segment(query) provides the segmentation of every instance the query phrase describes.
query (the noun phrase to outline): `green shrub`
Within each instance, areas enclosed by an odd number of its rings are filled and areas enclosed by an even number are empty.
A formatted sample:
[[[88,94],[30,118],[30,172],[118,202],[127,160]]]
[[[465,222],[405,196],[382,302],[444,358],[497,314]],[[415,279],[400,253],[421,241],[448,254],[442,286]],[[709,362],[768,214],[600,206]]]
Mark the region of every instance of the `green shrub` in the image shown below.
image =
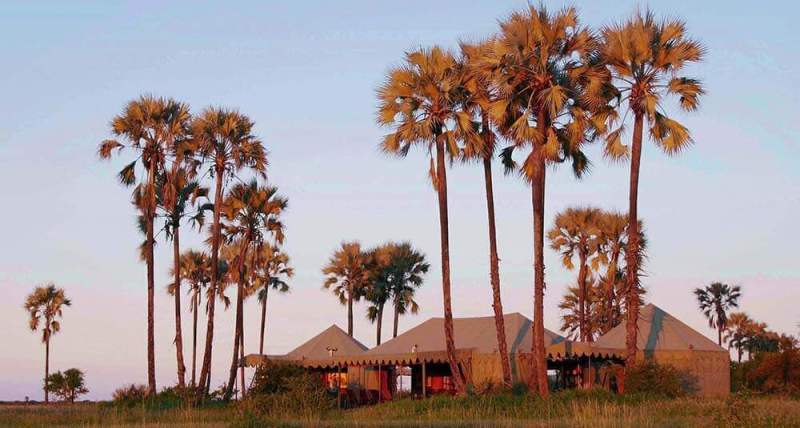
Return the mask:
[[[147,388],[145,385],[139,385],[131,384],[117,389],[113,394],[111,405],[115,407],[131,408],[136,407],[143,407],[148,409],[163,410],[183,407],[195,404],[196,390],[191,388],[167,387],[153,396],[146,396]]]
[[[130,384],[116,389],[112,395],[112,404],[125,407],[131,407],[135,405],[140,405],[146,395],[147,387],[143,385]]]
[[[300,379],[304,379],[307,375],[307,371],[302,367],[291,364],[271,362],[260,366],[256,370],[249,392],[252,394],[272,394],[286,392]]]
[[[85,385],[84,373],[80,370],[76,368],[72,368],[64,371],[63,373],[60,371],[50,374],[47,378],[46,387],[47,391],[54,394],[63,400],[74,403],[76,398],[89,392]]]
[[[693,395],[698,391],[697,378],[687,371],[678,369],[670,365],[664,364],[660,364],[652,360],[645,360],[626,370],[625,389],[626,393],[651,395],[658,396],[665,396],[671,398]]]
[[[280,363],[271,363],[262,366],[257,369],[246,400],[239,404],[240,422],[280,417],[296,417],[309,418],[318,417],[326,411],[336,407],[336,395],[328,392],[320,382],[318,377],[308,373],[306,369],[295,365]]]

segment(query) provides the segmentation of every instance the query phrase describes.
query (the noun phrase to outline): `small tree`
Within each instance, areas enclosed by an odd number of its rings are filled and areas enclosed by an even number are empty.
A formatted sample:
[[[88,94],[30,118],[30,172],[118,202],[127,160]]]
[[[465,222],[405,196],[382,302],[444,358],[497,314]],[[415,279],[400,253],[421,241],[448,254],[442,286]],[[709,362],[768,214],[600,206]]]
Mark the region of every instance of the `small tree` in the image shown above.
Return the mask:
[[[76,368],[71,368],[63,372],[59,371],[48,376],[45,388],[51,393],[66,401],[73,403],[78,396],[85,394],[89,392],[85,385],[84,373],[80,370]]]

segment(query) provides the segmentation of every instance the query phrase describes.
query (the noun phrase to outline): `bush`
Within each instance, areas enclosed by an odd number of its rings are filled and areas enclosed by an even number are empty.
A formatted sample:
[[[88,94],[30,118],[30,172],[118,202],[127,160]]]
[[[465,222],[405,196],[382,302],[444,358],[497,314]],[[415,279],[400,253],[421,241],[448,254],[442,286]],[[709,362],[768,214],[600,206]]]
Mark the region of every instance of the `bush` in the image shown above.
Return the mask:
[[[626,370],[625,387],[626,393],[641,394],[659,396],[665,396],[671,398],[680,397],[697,393],[698,389],[697,382],[697,378],[687,371],[678,369],[670,365],[664,364],[660,364],[652,360],[645,360]]]
[[[155,409],[162,410],[176,408],[195,404],[196,394],[196,389],[192,388],[167,387],[153,396],[147,397],[147,386],[132,384],[117,389],[113,394],[111,405],[117,407],[124,407],[129,408],[143,406],[149,409]]]
[[[256,370],[249,392],[252,394],[272,394],[285,392],[289,391],[292,385],[296,383],[299,379],[303,379],[307,374],[307,370],[297,365],[272,362],[259,366]]]
[[[792,395],[800,395],[800,349],[787,349],[779,352],[759,352],[751,361],[735,365],[732,374],[737,389],[748,389],[759,392]]]
[[[73,403],[78,396],[85,394],[89,392],[85,385],[84,373],[80,370],[76,368],[71,368],[63,372],[58,372],[51,374],[47,377],[46,387],[47,391],[54,394],[64,400]]]
[[[116,389],[112,395],[112,404],[128,407],[140,404],[144,399],[148,388],[144,385],[130,384]]]
[[[336,407],[336,397],[324,389],[317,377],[310,374],[304,368],[287,364],[273,363],[258,368],[256,372],[248,398],[241,403],[239,408],[241,417],[245,420],[256,418],[299,417],[307,418],[318,417],[326,411]]]

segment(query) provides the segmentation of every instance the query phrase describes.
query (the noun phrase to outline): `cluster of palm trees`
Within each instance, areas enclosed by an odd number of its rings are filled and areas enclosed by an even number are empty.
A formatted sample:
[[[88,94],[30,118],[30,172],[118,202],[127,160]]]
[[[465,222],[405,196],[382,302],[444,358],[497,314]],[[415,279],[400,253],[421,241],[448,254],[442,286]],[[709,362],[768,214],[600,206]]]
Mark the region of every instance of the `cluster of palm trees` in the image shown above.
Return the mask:
[[[347,334],[353,337],[353,304],[364,298],[368,303],[366,315],[369,320],[376,325],[376,344],[381,345],[382,322],[385,304],[389,303],[393,308],[393,337],[397,336],[400,316],[409,313],[417,313],[420,307],[414,298],[416,290],[422,285],[430,266],[423,253],[417,250],[408,242],[389,242],[364,250],[358,241],[344,242],[334,252],[322,270],[325,276],[324,287],[331,290],[342,305],[346,305],[348,325]]]
[[[464,380],[455,358],[451,301],[446,167],[448,160],[479,161],[483,166],[487,197],[490,273],[499,350],[505,382],[510,383],[511,377],[503,326],[491,175],[491,164],[501,139],[508,144],[499,152],[507,171],[515,171],[530,185],[533,214],[534,271],[533,376],[531,382],[542,397],[548,394],[544,348],[543,304],[544,282],[544,212],[547,169],[568,162],[578,178],[587,172],[589,163],[583,145],[602,140],[606,158],[617,161],[630,160],[629,204],[625,259],[626,363],[633,364],[636,353],[636,323],[639,307],[639,251],[638,186],[645,125],[650,139],[668,155],[678,154],[692,142],[687,128],[668,116],[662,104],[671,94],[678,97],[681,109],[694,111],[703,92],[700,81],[678,75],[687,64],[700,61],[705,51],[700,44],[686,36],[684,23],[675,19],[659,21],[649,12],[635,14],[626,21],[596,31],[580,24],[574,7],[550,13],[544,6],[530,6],[501,20],[498,32],[477,43],[461,43],[457,55],[436,45],[406,53],[404,64],[391,69],[378,91],[379,104],[377,123],[392,129],[379,146],[387,153],[404,157],[414,146],[430,154],[430,177],[438,197],[441,247],[444,326],[448,358],[456,389],[464,391]],[[622,141],[632,123],[629,145]]]
[[[770,330],[766,323],[753,320],[750,316],[743,312],[734,312],[727,315],[724,331],[723,341],[728,343],[729,347],[737,351],[737,361],[741,362],[743,354],[746,350],[749,358],[760,352],[775,352],[787,349],[796,349],[798,346],[798,339],[791,335]]]
[[[697,301],[698,307],[708,321],[709,327],[717,330],[718,344],[728,343],[729,349],[737,350],[737,359],[740,363],[745,350],[750,358],[756,353],[763,352],[777,352],[781,350],[794,349],[798,347],[798,338],[788,334],[780,334],[769,329],[766,323],[756,321],[744,312],[730,312],[738,307],[741,296],[741,286],[737,285],[732,286],[721,282],[713,282],[707,286],[697,288],[693,291]]]
[[[216,300],[231,304],[225,290],[229,284],[236,284],[236,321],[231,369],[224,396],[230,399],[236,380],[236,369],[240,366],[240,381],[244,392],[244,368],[238,364],[244,353],[244,335],[243,322],[244,302],[249,296],[258,295],[262,307],[261,342],[262,351],[268,289],[287,292],[286,279],[293,274],[288,257],[281,249],[284,239],[284,225],[281,219],[288,203],[273,186],[266,184],[267,153],[261,140],[253,134],[253,122],[246,116],[234,110],[210,107],[193,116],[188,105],[174,100],[143,95],[128,104],[111,122],[112,133],[118,138],[102,141],[97,152],[103,160],[127,149],[133,152],[133,159],[117,175],[123,185],[133,187],[133,203],[139,214],[139,226],[145,237],[140,253],[147,266],[148,346],[148,394],[156,393],[154,337],[155,272],[153,250],[161,230],[173,246],[172,281],[167,290],[174,297],[177,386],[186,387],[181,320],[181,286],[187,285],[193,314],[191,387],[196,387],[199,394],[207,394],[210,387],[210,373],[213,345]],[[208,211],[214,213],[206,241],[210,244],[210,254],[195,250],[180,251],[180,229],[187,222],[201,231]],[[206,295],[206,339],[199,379],[196,379],[197,323],[202,294]],[[213,179],[213,200],[202,182]],[[164,225],[156,232],[157,223]]]
[[[624,275],[628,233],[628,216],[619,212],[606,211],[593,207],[568,208],[557,214],[554,223],[547,236],[551,248],[561,254],[562,264],[569,270],[575,269],[577,260],[577,280],[575,285],[568,288],[559,306],[563,312],[561,329],[573,338],[590,343],[598,336],[604,334],[622,322],[625,307],[624,296],[628,295]],[[638,226],[640,255],[637,259],[640,270],[646,243],[641,219]],[[644,291],[641,287],[636,287],[637,292],[642,295]]]

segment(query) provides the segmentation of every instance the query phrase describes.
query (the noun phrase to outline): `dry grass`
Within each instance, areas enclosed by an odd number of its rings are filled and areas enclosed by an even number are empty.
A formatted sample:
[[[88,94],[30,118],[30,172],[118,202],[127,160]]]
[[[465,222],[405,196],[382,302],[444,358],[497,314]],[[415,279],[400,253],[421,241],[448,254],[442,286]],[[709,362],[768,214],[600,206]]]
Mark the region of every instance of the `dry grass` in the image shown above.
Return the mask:
[[[441,397],[428,400],[404,400],[346,411],[332,411],[300,417],[287,415],[277,418],[260,418],[235,406],[207,409],[182,409],[156,410],[139,408],[119,409],[97,404],[86,404],[46,406],[0,405],[0,426],[29,427],[53,426],[98,427],[102,426],[137,427],[224,427],[286,426],[367,427],[383,426],[402,427],[680,427],[686,426],[800,427],[800,400],[778,397],[707,399],[686,398],[676,400],[608,397],[602,394],[561,394],[546,402],[533,398],[508,395],[455,398]]]

